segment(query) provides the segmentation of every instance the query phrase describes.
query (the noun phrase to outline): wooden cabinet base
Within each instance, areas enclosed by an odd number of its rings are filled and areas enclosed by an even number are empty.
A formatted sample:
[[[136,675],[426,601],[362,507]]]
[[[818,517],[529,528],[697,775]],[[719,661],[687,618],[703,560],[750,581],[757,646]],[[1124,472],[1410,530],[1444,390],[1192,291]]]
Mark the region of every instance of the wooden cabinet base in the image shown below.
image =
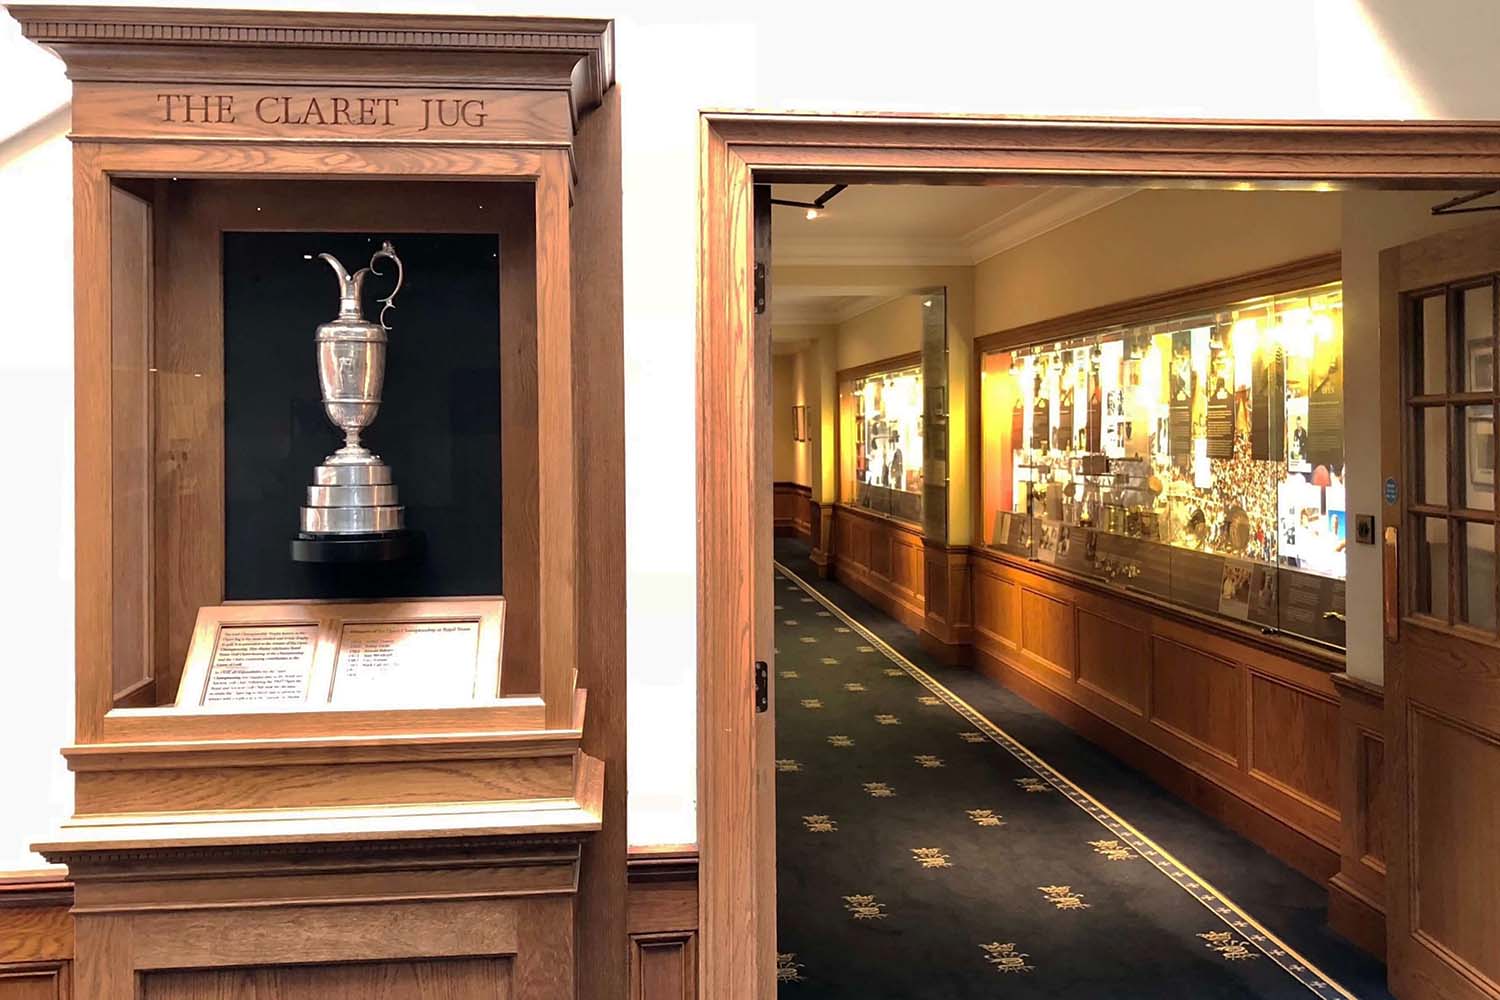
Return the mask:
[[[314,996],[335,1000],[375,997],[529,998],[560,1000],[574,997],[574,895],[578,879],[579,834],[518,838],[498,836],[430,837],[248,846],[228,842],[131,847],[119,845],[70,853],[66,859],[75,882],[75,995],[93,1000],[209,1000],[280,1000]]]

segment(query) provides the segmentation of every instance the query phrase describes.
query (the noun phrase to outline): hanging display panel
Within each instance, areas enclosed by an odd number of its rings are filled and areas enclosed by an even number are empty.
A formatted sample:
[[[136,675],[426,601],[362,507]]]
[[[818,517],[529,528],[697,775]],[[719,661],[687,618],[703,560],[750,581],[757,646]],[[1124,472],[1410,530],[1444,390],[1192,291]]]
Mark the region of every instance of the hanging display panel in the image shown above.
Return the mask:
[[[924,451],[925,425],[922,365],[914,364],[847,380],[840,385],[841,427],[841,501],[906,521],[921,522],[925,480]]]
[[[1345,531],[1341,283],[1334,282],[1052,342],[986,352],[980,358],[983,455],[981,537],[988,547],[1031,558],[1190,607],[1342,646]]]

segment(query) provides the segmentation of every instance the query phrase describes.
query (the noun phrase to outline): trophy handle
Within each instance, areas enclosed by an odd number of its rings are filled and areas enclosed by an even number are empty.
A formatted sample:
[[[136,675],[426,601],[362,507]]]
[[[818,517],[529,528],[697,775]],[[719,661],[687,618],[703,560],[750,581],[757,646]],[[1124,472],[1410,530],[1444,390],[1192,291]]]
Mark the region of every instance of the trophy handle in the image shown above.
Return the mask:
[[[393,261],[397,267],[396,283],[391,292],[384,298],[377,300],[382,306],[378,319],[382,328],[388,331],[392,329],[386,324],[384,318],[386,311],[394,308],[394,298],[402,286],[404,275],[403,265],[400,259],[396,254],[390,241],[384,241],[382,246],[370,259],[369,272],[378,275],[382,274],[377,268],[376,263],[380,258],[385,257]]]

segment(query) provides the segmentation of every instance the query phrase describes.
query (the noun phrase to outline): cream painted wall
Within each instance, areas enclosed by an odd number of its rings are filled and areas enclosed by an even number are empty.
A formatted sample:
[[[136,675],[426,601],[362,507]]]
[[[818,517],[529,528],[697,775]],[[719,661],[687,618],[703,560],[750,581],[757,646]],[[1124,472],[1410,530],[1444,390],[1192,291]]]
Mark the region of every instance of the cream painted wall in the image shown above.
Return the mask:
[[[987,334],[1098,306],[1244,273],[1339,249],[1341,221],[1339,194],[1148,189],[977,265],[975,277],[975,329]]]
[[[772,406],[773,428],[772,450],[773,480],[779,482],[797,482],[797,445],[793,439],[794,429],[793,408],[800,394],[796,382],[796,356],[792,354],[776,354],[772,360],[773,402]]]
[[[1248,17],[1243,5],[1164,0],[1148,5],[1092,0],[980,5],[964,0],[931,0],[922,8],[929,41],[919,43],[880,14],[841,19],[837,36],[806,30],[807,6],[784,0],[727,8],[680,0],[527,0],[524,9],[494,0],[367,0],[366,7],[387,11],[590,15],[616,18],[623,123],[628,607],[625,656],[629,705],[630,841],[679,844],[696,838],[696,606],[694,389],[700,109],[717,108],[846,112],[859,110],[1275,118],[1500,118],[1500,93],[1493,85],[1494,11],[1490,0],[1262,0]],[[3,584],[21,599],[6,610],[61,636],[71,618],[71,420],[67,240],[70,234],[67,144],[58,137],[27,168],[0,161],[0,187],[11,336],[0,356],[0,378],[22,390],[1,402],[0,445],[7,457],[7,482],[28,488],[0,490],[0,514],[27,528],[18,559],[25,572]],[[24,846],[66,808],[66,779],[56,768],[56,749],[71,731],[71,644],[40,638],[17,672],[28,677],[0,726],[0,755],[12,775],[32,761],[0,821],[0,858],[28,859]],[[14,35],[0,36],[0,76],[15,121],[45,115],[62,75],[50,60],[19,63]],[[348,10],[359,0],[262,0],[245,6]],[[1120,71],[1120,52],[1130,52],[1128,72]],[[955,376],[952,396],[968,387]],[[954,486],[955,504],[969,492]]]
[[[806,438],[794,441],[794,481],[810,488],[813,484],[813,468],[815,461],[816,435],[812,433],[817,419],[817,382],[809,383],[809,376],[816,373],[812,372],[811,344],[793,356],[792,394],[794,406],[806,407],[804,431]]]

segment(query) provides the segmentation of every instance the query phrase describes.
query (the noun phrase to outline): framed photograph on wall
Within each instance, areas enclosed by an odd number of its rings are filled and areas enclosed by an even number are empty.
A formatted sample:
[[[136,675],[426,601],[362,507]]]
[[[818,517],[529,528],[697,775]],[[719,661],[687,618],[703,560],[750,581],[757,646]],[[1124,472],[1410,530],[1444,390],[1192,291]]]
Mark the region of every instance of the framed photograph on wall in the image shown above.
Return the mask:
[[[794,406],[794,440],[800,442],[809,441],[807,423],[807,409],[805,405],[798,404]]]

